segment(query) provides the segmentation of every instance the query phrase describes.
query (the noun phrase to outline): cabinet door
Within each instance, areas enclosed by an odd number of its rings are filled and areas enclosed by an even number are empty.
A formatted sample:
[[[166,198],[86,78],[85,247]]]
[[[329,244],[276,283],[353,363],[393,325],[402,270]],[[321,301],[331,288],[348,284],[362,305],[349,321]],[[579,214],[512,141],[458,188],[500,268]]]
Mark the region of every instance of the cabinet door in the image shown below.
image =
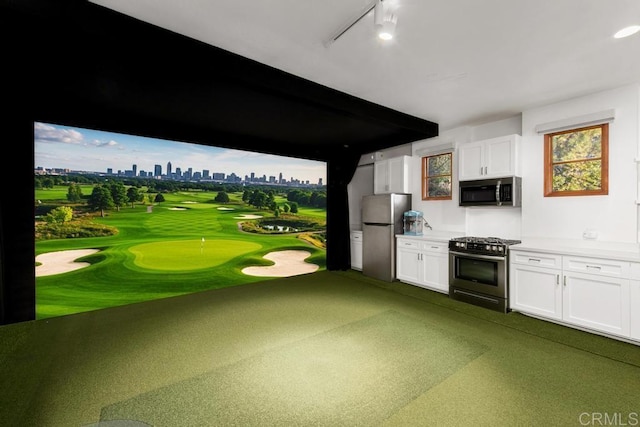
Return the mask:
[[[421,270],[420,252],[403,248],[399,245],[396,255],[396,276],[398,280],[414,284],[419,284],[421,279],[420,274]]]
[[[484,178],[484,171],[483,148],[482,143],[469,143],[460,146],[458,154],[459,180],[465,180],[480,179]]]
[[[421,254],[422,260],[422,281],[426,287],[445,293],[449,293],[449,282],[448,259],[448,255],[428,252],[424,252]]]
[[[630,337],[636,340],[640,340],[640,280],[631,280],[630,283]]]
[[[516,175],[515,165],[516,159],[516,143],[514,134],[501,138],[496,138],[484,141],[484,163],[486,174],[483,176],[488,178],[495,177],[503,177]]]
[[[363,250],[362,245],[362,233],[354,233],[351,237],[351,252],[350,250],[351,258],[351,265],[352,269],[362,270],[362,262],[363,258],[362,251]]]
[[[564,274],[563,313],[563,320],[570,323],[599,331],[628,337],[630,325],[630,280],[596,275],[570,272]]]
[[[387,160],[377,161],[374,164],[374,194],[383,194],[390,193],[389,184],[389,164]]]
[[[409,184],[409,164],[410,158],[407,156],[400,156],[402,157],[391,158],[387,160],[388,164],[389,190],[390,193],[410,193]]]
[[[551,319],[562,320],[562,288],[560,282],[561,270],[524,265],[512,264],[511,263],[509,290],[510,308],[513,310],[538,315]]]

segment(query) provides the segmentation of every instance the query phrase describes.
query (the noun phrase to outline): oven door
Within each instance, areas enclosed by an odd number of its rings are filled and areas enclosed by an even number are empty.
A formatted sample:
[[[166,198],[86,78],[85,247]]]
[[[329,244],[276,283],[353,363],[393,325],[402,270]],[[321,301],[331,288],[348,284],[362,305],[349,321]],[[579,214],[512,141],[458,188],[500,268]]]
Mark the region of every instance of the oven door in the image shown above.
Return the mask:
[[[455,288],[464,289],[499,298],[507,299],[507,271],[508,265],[505,257],[465,253],[449,251],[450,260],[449,279],[450,288]]]

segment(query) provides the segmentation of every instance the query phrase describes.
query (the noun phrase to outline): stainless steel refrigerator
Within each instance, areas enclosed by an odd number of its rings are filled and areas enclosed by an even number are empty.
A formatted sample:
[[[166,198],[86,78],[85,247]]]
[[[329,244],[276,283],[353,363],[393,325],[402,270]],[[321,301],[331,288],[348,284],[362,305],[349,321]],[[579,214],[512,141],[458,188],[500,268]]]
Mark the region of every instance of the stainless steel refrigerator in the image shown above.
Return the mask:
[[[395,247],[395,234],[403,234],[403,213],[411,209],[411,194],[406,194],[393,193],[387,194],[362,196],[362,221],[363,235],[362,240],[363,248],[362,271],[364,275],[391,282],[395,279],[396,252]]]

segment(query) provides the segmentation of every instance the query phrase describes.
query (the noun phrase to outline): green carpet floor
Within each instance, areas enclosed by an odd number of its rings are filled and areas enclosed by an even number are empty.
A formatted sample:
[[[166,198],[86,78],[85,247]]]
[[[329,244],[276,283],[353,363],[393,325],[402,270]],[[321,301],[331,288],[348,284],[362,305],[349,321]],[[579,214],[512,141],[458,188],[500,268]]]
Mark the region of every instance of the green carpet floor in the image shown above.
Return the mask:
[[[451,300],[447,296],[397,282],[381,282],[354,272],[322,272],[50,319],[0,327],[0,424],[11,426],[229,426],[337,426],[453,426],[542,425],[546,426],[599,425],[594,421],[609,419],[625,426],[640,418],[640,347],[512,313],[503,314]]]

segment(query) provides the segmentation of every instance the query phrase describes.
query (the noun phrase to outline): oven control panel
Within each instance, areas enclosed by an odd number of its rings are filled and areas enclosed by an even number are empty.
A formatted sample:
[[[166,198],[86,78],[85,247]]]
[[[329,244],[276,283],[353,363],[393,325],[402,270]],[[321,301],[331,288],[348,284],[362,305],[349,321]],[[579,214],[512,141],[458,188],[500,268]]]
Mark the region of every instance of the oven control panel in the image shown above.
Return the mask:
[[[449,241],[449,249],[455,251],[462,252],[466,252],[479,254],[500,255],[505,255],[506,251],[506,245],[499,243],[469,242],[464,241]]]

